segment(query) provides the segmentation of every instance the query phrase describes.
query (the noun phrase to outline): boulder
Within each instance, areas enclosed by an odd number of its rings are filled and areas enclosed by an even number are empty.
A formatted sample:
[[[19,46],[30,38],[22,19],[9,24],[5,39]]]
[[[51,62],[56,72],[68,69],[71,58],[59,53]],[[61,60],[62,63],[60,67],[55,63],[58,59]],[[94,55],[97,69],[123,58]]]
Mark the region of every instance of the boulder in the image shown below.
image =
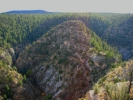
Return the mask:
[[[92,54],[91,53],[90,58],[94,63],[99,63],[105,61],[105,57],[104,56],[100,56],[96,54]]]

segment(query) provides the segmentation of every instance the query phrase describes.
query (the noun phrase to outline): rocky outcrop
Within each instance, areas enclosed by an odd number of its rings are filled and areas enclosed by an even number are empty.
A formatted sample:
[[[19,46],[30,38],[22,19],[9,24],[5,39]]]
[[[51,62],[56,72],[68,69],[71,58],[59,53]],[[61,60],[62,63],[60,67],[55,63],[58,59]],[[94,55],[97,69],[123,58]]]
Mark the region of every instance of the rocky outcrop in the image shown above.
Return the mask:
[[[5,94],[8,98],[12,98],[12,95],[15,93],[11,91],[14,89],[14,88],[19,86],[20,82],[22,82],[23,78],[22,75],[17,72],[16,69],[15,69],[9,66],[11,65],[8,64],[11,64],[7,62],[7,65],[6,62],[7,61],[9,60],[3,59],[1,60],[0,61],[0,95],[4,96],[3,95]],[[4,55],[4,57],[7,57],[7,55]],[[3,54],[3,50],[2,53],[3,55],[5,52]]]
[[[38,88],[33,88],[29,85],[31,84],[26,83],[24,84],[22,85],[24,86],[19,86],[12,89],[13,95],[14,93],[13,98],[15,100],[38,100],[39,96],[41,97],[41,93],[40,90],[37,94]]]
[[[91,54],[90,57],[90,58],[93,62],[93,63],[97,64],[100,63],[105,62],[105,58],[106,60],[105,56],[95,54]]]
[[[4,62],[0,61],[0,100],[5,100],[3,99],[5,94],[8,98],[8,99],[13,100],[41,100],[42,96],[41,98],[41,93],[38,87],[36,87],[32,85],[34,83],[31,83],[27,78],[27,81],[23,81],[23,79],[22,75],[17,72],[16,69],[14,69],[8,65]]]
[[[12,48],[7,49],[1,48],[0,49],[0,60],[2,60],[6,62],[6,64],[10,65],[11,66],[14,62],[15,64],[16,59],[16,55],[14,49]]]
[[[16,56],[15,52],[13,48],[9,48],[8,51],[12,58],[12,61],[15,62],[16,60]]]
[[[47,95],[52,94],[54,99],[56,100],[57,98],[63,100],[77,100],[78,98],[83,96],[90,87],[92,84],[93,80],[91,77],[91,72],[97,68],[99,69],[102,68],[98,66],[105,66],[101,69],[105,69],[107,66],[105,63],[105,57],[100,56],[100,54],[98,55],[94,50],[93,52],[88,48],[90,47],[91,49],[90,40],[91,36],[90,31],[81,21],[67,21],[55,27],[34,43],[30,46],[25,48],[25,49],[19,56],[16,62],[16,66],[17,66],[19,71],[25,73],[29,70],[31,70],[31,75],[30,75],[36,82],[36,83],[41,90]],[[91,57],[91,53],[92,55],[94,51],[97,56],[96,57]],[[93,63],[97,61],[97,64]],[[102,59],[103,63],[100,62]],[[100,78],[101,75],[98,74]]]
[[[5,61],[8,65],[12,65],[12,56],[10,55],[8,51],[2,48],[0,48],[0,60],[1,60]]]
[[[16,57],[16,60],[21,52],[24,50],[24,49],[27,46],[23,44],[20,44],[14,47],[13,49],[14,49],[15,52],[15,55],[16,55],[15,57]],[[27,44],[28,45],[28,44]]]

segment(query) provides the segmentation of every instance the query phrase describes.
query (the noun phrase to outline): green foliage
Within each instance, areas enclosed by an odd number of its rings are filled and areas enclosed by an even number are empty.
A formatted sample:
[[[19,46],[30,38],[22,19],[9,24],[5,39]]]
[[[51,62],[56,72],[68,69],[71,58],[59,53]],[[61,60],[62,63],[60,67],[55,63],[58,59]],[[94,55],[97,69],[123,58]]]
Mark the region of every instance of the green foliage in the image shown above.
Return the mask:
[[[17,14],[16,16],[16,14],[12,15],[0,14],[0,25],[1,23],[0,32],[0,36],[2,40],[1,42],[0,40],[0,46],[7,48],[11,47],[12,45],[16,45],[20,43],[26,43],[31,42],[35,40],[42,35],[43,35],[43,31],[45,33],[48,29],[47,27],[49,26],[43,26],[46,28],[35,29],[39,27],[39,26],[42,27],[40,24],[41,22],[46,20],[47,18],[47,20],[53,16],[49,16],[45,15],[46,16],[38,15],[23,15],[25,16]],[[38,33],[40,34],[37,34]]]
[[[62,74],[64,72],[61,70],[59,70],[59,74]]]
[[[27,79],[25,74],[23,77],[23,81],[26,82],[26,78]]]
[[[6,91],[9,91],[10,89],[8,85],[6,85]]]
[[[68,59],[65,57],[61,57],[60,59],[59,57],[58,64],[66,63],[64,62]]]
[[[106,76],[102,77],[98,82],[98,84],[102,84],[106,79]]]
[[[0,79],[0,83],[3,83],[2,79]]]
[[[12,69],[16,67],[14,67],[12,68],[8,66],[5,62],[0,60],[0,84],[3,85],[5,84],[4,92],[2,88],[1,93],[1,94],[5,94],[3,96],[4,100],[7,100],[7,98],[12,98],[13,95],[9,86],[15,83],[14,80],[16,81],[20,80],[20,83],[17,84],[23,84],[21,83],[22,77],[19,73],[16,72],[16,68],[15,70]],[[17,79],[16,77],[17,75]]]
[[[96,48],[95,52],[96,50],[99,54],[101,52],[106,53],[104,54],[108,57],[106,58],[111,58],[116,57],[119,61],[121,58],[121,56],[117,50],[117,49],[114,48],[110,46],[105,42],[100,39],[94,32],[90,30],[91,37],[90,42],[90,44]]]
[[[126,61],[124,61],[119,64],[123,67],[127,66],[126,65]]]
[[[24,83],[20,80],[18,82],[19,87],[20,86]]]
[[[127,100],[127,99],[129,95],[127,93],[128,89],[126,84],[119,84],[122,86],[116,86],[118,85],[114,84],[108,83],[110,84],[106,84],[105,88],[107,92],[109,97],[110,97],[111,100]]]
[[[97,94],[98,94],[99,89],[99,85],[97,84],[96,83],[93,87],[94,93]]]
[[[45,96],[43,100],[51,100],[52,98],[52,94],[48,94],[50,95]]]
[[[54,55],[54,59],[57,59],[57,57],[58,56]]]
[[[63,14],[43,15],[31,15],[33,14],[27,15],[18,15],[20,14],[14,15],[0,14],[0,47],[9,48],[13,46],[15,46],[19,44],[23,44],[25,45],[33,42],[33,45],[36,45],[35,41],[43,35],[43,34],[47,35],[49,34],[45,34],[48,30],[57,25],[63,22],[68,20],[75,19],[81,20],[90,28],[89,33],[91,34],[90,43],[91,45],[95,47],[94,51],[95,51],[100,54],[105,53],[108,61],[108,58],[112,58],[121,59],[121,55],[119,54],[117,49],[110,46],[108,46],[106,42],[119,46],[120,45],[124,46],[128,45],[132,45],[128,37],[130,33],[129,29],[133,29],[131,28],[123,29],[123,25],[127,26],[129,22],[132,22],[130,17],[133,16],[133,15],[121,14],[94,14],[96,13],[82,14],[70,13],[68,14]],[[0,83],[6,82],[10,80],[10,82],[13,78],[9,76],[8,78],[2,77],[1,73],[5,73],[0,71]],[[6,74],[8,72],[5,70],[9,70],[8,66],[5,62],[1,61],[0,62],[0,68],[4,68],[4,70]],[[68,63],[66,58],[68,57],[60,57],[58,61],[59,64],[63,64],[67,65]],[[44,53],[47,55],[51,53],[46,49],[44,51],[43,49],[39,51],[37,50],[40,54]],[[26,80],[26,76],[29,77],[31,74],[32,70],[28,70],[24,76],[23,79]],[[122,34],[117,31],[113,33],[112,33],[115,28],[118,30],[120,28],[123,32],[125,34]],[[106,79],[104,76],[99,82],[99,84],[102,84]],[[110,65],[111,61],[109,64],[113,69],[117,67],[117,65],[115,64]],[[119,81],[118,78],[114,78],[114,83],[116,83]],[[96,94],[98,91],[98,86],[97,86],[95,87],[94,88]],[[108,86],[108,91],[116,91],[109,87]],[[62,52],[58,50],[57,54],[61,55],[62,56]],[[45,45],[47,46],[52,43],[48,41]],[[21,80],[19,80],[18,84],[21,85],[23,84]],[[17,71],[17,67],[13,66],[13,70]],[[61,74],[64,72],[61,70],[59,70],[59,74]],[[108,92],[109,94],[114,96],[115,93],[112,93]],[[30,47],[26,47],[27,51]],[[57,59],[56,55],[55,57],[54,55],[54,59]],[[56,49],[59,49],[59,46],[57,46]],[[127,24],[124,24],[125,20]],[[85,32],[85,27],[83,27],[83,28]],[[105,41],[101,41],[102,38]],[[46,66],[47,68],[50,66]],[[101,38],[97,37],[100,36]],[[64,36],[61,37],[64,38]],[[118,32],[119,34],[116,33]],[[131,36],[132,38],[132,33]]]
[[[111,69],[115,69],[118,65],[113,63],[111,65]]]
[[[53,27],[65,21],[70,20],[80,20],[84,22],[90,29],[97,33],[97,35],[101,37],[105,40],[109,39],[108,40],[111,44],[113,39],[118,43],[117,39],[115,40],[116,36],[118,37],[118,40],[122,40],[121,39],[119,35],[115,34],[114,37],[111,37],[111,34],[107,34],[106,35],[105,30],[110,29],[111,25],[113,27],[123,24],[122,21],[129,19],[127,22],[128,23],[132,21],[130,21],[131,13],[130,15],[124,14],[110,14],[84,13],[66,13],[64,14],[53,14],[49,15],[45,14],[46,15],[36,14],[23,14],[25,15],[19,14],[0,14],[0,39],[1,39],[0,43],[0,47],[3,47],[8,48],[14,46],[18,44],[26,44],[31,43],[35,41],[45,33]],[[125,32],[129,30],[127,30],[123,29]],[[84,26],[82,29],[86,30],[85,29]],[[126,43],[127,42],[123,43],[125,45]],[[99,48],[98,45],[97,47]],[[96,43],[95,45],[97,45]]]
[[[18,78],[16,78],[21,80],[22,76],[21,78],[21,75],[8,66],[5,62],[0,60],[0,83],[2,83],[6,84],[14,82],[14,77],[15,79],[17,74]]]
[[[6,88],[6,98],[11,98],[12,96],[11,91],[7,83]]]
[[[7,100],[7,97],[5,93],[4,96],[4,100]]]
[[[116,63],[118,64],[113,63],[109,64],[110,68],[109,71],[112,71],[116,68],[121,65],[122,67],[123,63],[121,62]]]
[[[119,81],[119,79],[117,78],[115,78],[113,79],[114,83],[118,83]]]
[[[15,66],[14,66],[11,68],[15,71],[17,71],[17,67]]]
[[[32,71],[33,70],[29,70],[26,72],[26,76],[29,77]]]

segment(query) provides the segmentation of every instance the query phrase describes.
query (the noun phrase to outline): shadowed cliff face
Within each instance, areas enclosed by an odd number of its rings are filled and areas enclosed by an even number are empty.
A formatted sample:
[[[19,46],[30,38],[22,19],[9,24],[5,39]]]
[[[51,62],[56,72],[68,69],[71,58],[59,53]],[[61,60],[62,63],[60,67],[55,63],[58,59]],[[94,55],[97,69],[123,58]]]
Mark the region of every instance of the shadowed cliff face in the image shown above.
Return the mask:
[[[31,70],[32,71],[31,76],[36,82],[36,83],[42,91],[44,91],[46,95],[52,94],[53,95],[53,99],[55,99],[59,98],[63,100],[77,100],[78,98],[83,96],[90,87],[91,86],[93,81],[92,77],[95,77],[90,73],[93,71],[97,71],[101,69],[108,69],[107,66],[106,61],[106,57],[95,52],[94,48],[90,43],[91,36],[90,32],[92,32],[80,21],[74,20],[72,21],[68,21],[59,25],[55,27],[35,42],[30,46],[28,47],[21,53],[16,62],[16,66],[17,66],[20,72],[25,73],[29,70]],[[99,77],[103,74],[99,73]],[[108,60],[114,62],[114,60]],[[95,55],[95,57],[92,56]]]

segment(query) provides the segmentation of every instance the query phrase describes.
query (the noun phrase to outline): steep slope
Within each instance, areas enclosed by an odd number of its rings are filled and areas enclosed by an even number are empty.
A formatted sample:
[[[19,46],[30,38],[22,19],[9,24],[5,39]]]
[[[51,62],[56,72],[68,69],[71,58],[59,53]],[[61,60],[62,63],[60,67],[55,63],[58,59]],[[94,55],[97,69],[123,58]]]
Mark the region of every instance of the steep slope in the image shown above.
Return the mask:
[[[3,48],[0,48],[0,60],[5,61],[7,63],[5,64],[12,65],[12,61],[13,63],[12,58],[12,57],[9,52],[10,51]],[[12,53],[12,55],[13,55],[13,54]]]
[[[21,81],[22,82],[23,77],[20,75],[22,74],[20,74],[14,69],[5,63],[4,61],[0,60],[0,100],[2,99],[3,100],[1,96],[5,97],[4,98],[8,97],[6,98],[12,98],[13,94],[11,93],[17,92],[15,91],[13,92],[12,90],[18,86],[18,83],[19,85]]]
[[[133,35],[133,17],[130,17],[122,21],[118,24],[116,25],[112,25],[107,29],[106,29],[104,37],[105,35],[107,38],[108,43],[112,45],[117,45],[115,46],[119,47],[120,53],[122,54],[123,58],[123,60],[127,60],[132,57],[133,53],[133,47],[132,43],[133,45],[133,39],[132,41]]]
[[[104,35],[104,31],[109,27],[110,23],[112,23],[116,24],[117,22],[117,20],[122,20],[120,19],[125,18],[127,19],[126,15],[122,14],[107,14],[87,13],[64,13],[62,14],[49,14],[51,15],[45,14],[0,14],[0,40],[1,38],[0,45],[1,47],[5,47],[9,48],[11,46],[15,46],[19,44],[27,44],[32,42],[38,39],[39,38],[46,32],[53,27],[65,21],[70,20],[79,20],[83,21],[86,25],[88,27],[94,31],[100,36],[103,37]],[[112,22],[112,19],[114,22],[114,18],[116,23]]]
[[[115,25],[111,25],[111,27],[106,30],[106,36],[108,32],[109,37],[108,38],[109,40],[108,41],[112,44],[116,44],[117,46],[121,46],[119,45],[123,46],[127,46],[128,45],[131,49],[132,47],[132,40],[131,40],[133,36],[132,31],[133,33],[133,17],[131,17],[129,18],[124,20],[119,23],[120,24]],[[124,42],[121,42],[122,41]]]
[[[77,100],[78,98],[83,96],[93,83],[105,73],[104,71],[108,70],[111,66],[112,63],[117,61],[119,56],[117,54],[113,49],[104,42],[100,41],[102,40],[96,36],[95,33],[88,29],[83,22],[76,20],[71,20],[73,21],[68,21],[61,24],[55,27],[31,45],[26,47],[24,51],[20,54],[16,62],[16,66],[17,66],[19,71],[23,73],[31,72],[30,76],[36,81],[36,83],[45,94],[46,95],[52,94],[53,95],[53,99],[58,98],[58,97],[64,100]],[[95,79],[93,78],[96,77]]]
[[[126,100],[133,99],[133,87],[132,82],[133,78],[132,80],[133,66],[133,60],[131,60],[127,62],[110,71],[103,77],[99,79],[97,83],[93,86],[93,90],[88,91],[86,94],[85,98],[81,98],[78,100],[87,100],[91,98],[93,100],[95,97],[95,100],[100,100],[104,99],[111,100]]]
[[[37,88],[39,87],[34,87],[33,89],[33,87],[28,80],[28,78],[26,81],[26,77],[25,75],[23,76],[19,73],[17,72],[17,68],[14,66],[12,66],[13,62],[14,60],[15,62],[14,50],[11,48],[7,50],[8,49],[0,48],[0,100],[8,100],[6,99],[15,100],[38,100],[39,97],[39,100],[41,100],[41,94],[39,89]],[[28,96],[27,94],[28,92]]]
[[[132,14],[117,14],[93,13],[63,13],[59,14],[0,14],[0,47],[8,48],[20,45],[21,47],[25,47],[26,45],[35,41],[39,38],[45,33],[53,27],[65,21],[70,20],[79,20],[83,21],[88,28],[94,31],[97,35],[110,44],[117,47],[121,46],[122,46],[122,50],[121,47],[120,47],[120,51],[122,54],[124,60],[126,60],[132,57],[133,53],[132,52]],[[22,48],[21,48],[22,50],[24,49]]]
[[[9,100],[7,99],[14,100],[38,100],[39,97],[39,100],[41,100],[41,94],[38,88],[35,87],[33,88],[28,81],[26,81],[21,74],[17,72],[17,68],[15,67],[11,67],[5,63],[6,62],[0,60],[0,100]]]

